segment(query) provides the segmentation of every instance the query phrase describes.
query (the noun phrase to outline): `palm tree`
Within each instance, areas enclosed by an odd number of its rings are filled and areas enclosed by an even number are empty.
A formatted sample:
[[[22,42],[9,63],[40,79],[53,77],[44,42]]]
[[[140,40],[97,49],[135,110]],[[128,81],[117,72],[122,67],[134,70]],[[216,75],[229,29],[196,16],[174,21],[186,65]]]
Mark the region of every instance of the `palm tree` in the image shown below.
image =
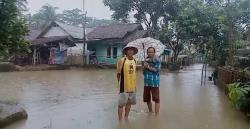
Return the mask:
[[[32,25],[35,26],[36,29],[37,27],[40,28],[44,27],[48,22],[57,20],[58,14],[57,15],[56,10],[60,9],[58,7],[54,7],[48,4],[47,4],[43,6],[42,7],[38,12],[39,13],[34,14],[32,17]]]
[[[39,11],[39,15],[43,17],[40,17],[44,20],[49,21],[56,20],[57,17],[56,10],[60,9],[58,7],[54,7],[48,4],[45,5],[41,7],[43,8]]]
[[[22,11],[27,11],[28,10],[26,6],[27,2],[27,0],[16,0],[16,4],[19,10],[19,11],[24,12]]]

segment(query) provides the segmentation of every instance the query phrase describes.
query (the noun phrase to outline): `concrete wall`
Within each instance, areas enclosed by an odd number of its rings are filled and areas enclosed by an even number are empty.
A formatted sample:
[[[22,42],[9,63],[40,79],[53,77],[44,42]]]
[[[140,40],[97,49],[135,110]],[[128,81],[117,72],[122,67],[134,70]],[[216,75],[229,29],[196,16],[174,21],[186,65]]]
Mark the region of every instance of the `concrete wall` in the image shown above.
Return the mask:
[[[67,50],[67,54],[71,56],[73,55],[74,56],[82,56],[83,52],[83,43],[74,43],[77,45],[73,47],[69,47]],[[86,51],[87,49],[87,44],[85,49]]]
[[[123,46],[122,43],[118,43],[115,45],[110,45],[106,43],[98,42],[94,43],[89,43],[88,46],[88,50],[92,51],[93,50],[95,49],[96,51],[96,55],[98,63],[111,64],[116,64],[117,60],[121,57],[122,57],[122,50]],[[107,56],[107,51],[108,47],[111,47],[111,56],[109,59]],[[117,58],[113,57],[113,48],[116,47],[117,49]]]

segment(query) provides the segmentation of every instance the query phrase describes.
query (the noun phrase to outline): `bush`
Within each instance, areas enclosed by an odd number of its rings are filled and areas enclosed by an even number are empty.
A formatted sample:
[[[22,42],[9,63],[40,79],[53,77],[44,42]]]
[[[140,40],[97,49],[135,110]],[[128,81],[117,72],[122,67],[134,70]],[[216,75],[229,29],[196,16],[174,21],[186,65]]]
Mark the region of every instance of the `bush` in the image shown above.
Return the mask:
[[[0,62],[0,72],[4,72],[13,71],[15,70],[15,66],[11,63],[7,62]]]
[[[241,78],[238,82],[234,83],[228,85],[229,94],[228,95],[231,102],[236,108],[244,112],[246,112],[250,113],[250,84],[249,80],[250,76],[250,69],[249,67],[241,71]]]
[[[246,83],[236,82],[238,83],[229,84],[229,97],[232,104],[238,109],[244,111],[250,111],[250,83]]]

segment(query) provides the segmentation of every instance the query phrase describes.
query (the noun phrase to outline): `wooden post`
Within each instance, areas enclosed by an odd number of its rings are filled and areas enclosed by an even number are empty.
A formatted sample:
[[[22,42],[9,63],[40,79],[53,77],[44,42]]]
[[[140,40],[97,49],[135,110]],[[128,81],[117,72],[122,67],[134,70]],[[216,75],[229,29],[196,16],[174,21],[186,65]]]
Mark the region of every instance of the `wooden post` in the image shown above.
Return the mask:
[[[85,12],[85,0],[83,0],[83,14],[84,12],[82,21],[83,29],[83,65],[87,64],[86,63],[86,18],[87,12]]]
[[[204,82],[204,86],[206,86],[206,82],[207,74],[207,62],[205,62],[205,75]]]
[[[203,81],[204,69],[204,62],[202,68],[202,69],[201,82],[201,87],[203,85]]]
[[[33,65],[36,65],[36,61],[37,55],[36,57],[37,53],[36,55],[37,49],[36,51],[36,46],[34,46],[33,55]]]

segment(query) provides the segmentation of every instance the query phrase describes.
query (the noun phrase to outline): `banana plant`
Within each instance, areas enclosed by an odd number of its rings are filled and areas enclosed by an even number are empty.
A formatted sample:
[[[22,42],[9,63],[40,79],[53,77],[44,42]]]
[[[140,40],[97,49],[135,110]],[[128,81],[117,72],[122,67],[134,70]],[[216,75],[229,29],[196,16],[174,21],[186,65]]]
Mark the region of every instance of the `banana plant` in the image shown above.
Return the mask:
[[[242,110],[246,110],[250,108],[250,85],[249,81],[248,83],[235,82],[237,83],[233,83],[228,85],[229,91],[229,98],[232,104],[238,109]]]

